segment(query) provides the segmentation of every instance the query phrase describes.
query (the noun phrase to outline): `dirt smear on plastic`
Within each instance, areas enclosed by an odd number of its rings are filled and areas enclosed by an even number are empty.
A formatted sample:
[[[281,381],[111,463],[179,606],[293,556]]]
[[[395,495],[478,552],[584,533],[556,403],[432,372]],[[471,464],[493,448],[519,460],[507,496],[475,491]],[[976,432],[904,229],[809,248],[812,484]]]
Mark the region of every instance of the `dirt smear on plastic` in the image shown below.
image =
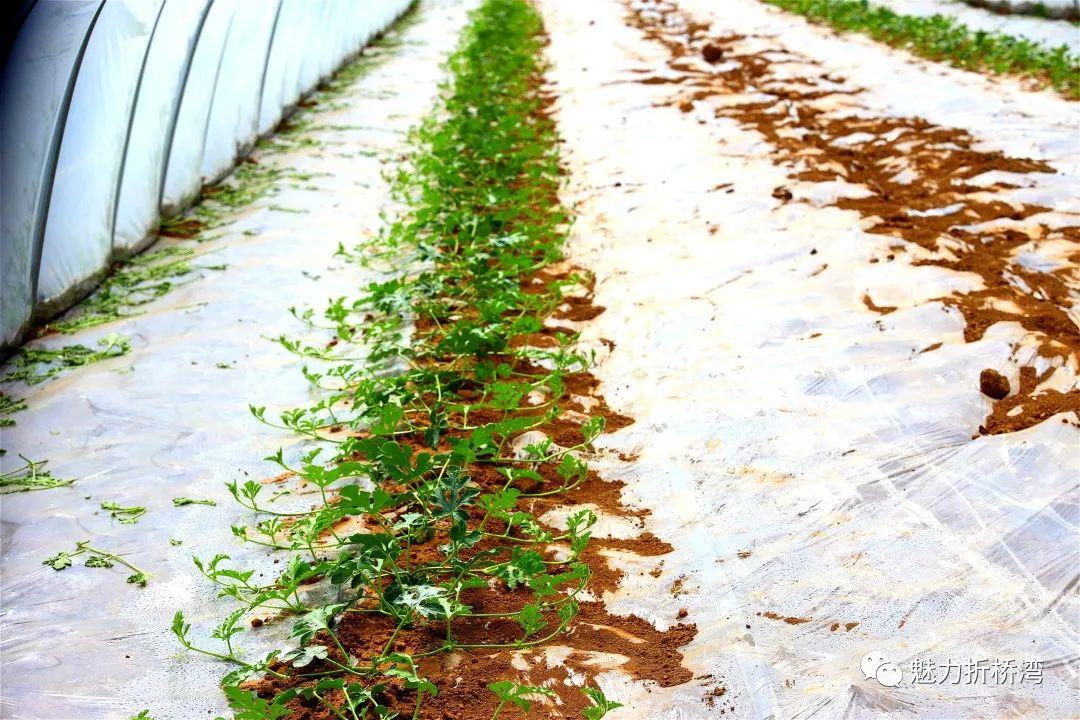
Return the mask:
[[[1005,200],[999,193],[1017,187],[1006,180],[1014,176],[1056,172],[1052,167],[1040,161],[977,149],[976,139],[963,130],[938,126],[918,117],[887,117],[837,112],[837,102],[862,92],[800,53],[775,46],[775,39],[737,35],[715,36],[671,2],[628,2],[627,23],[670,51],[666,69],[640,68],[639,83],[675,85],[669,104],[687,113],[703,107],[759,133],[771,146],[773,156],[794,182],[845,182],[865,189],[863,196],[838,198],[834,206],[859,213],[867,221],[867,232],[895,238],[886,261],[902,255],[915,266],[930,266],[977,275],[983,287],[933,299],[962,314],[965,342],[978,341],[994,323],[1013,322],[1022,327],[1049,369],[1038,374],[1029,356],[1022,364],[1020,386],[1009,396],[997,401],[978,431],[987,435],[1025,430],[1060,412],[1072,412],[1080,419],[1080,392],[1074,380],[1080,369],[1080,329],[1072,317],[1080,284],[1080,227],[1054,227],[1038,217],[1051,208]],[[1065,391],[1044,386],[1057,367],[1072,377],[1071,389]],[[1053,261],[1036,269],[1020,258],[1037,252]],[[877,305],[866,295],[863,303],[873,312],[886,315],[900,308]],[[772,195],[782,202],[793,202],[792,191],[779,187]],[[970,380],[973,392],[979,389],[978,369]]]

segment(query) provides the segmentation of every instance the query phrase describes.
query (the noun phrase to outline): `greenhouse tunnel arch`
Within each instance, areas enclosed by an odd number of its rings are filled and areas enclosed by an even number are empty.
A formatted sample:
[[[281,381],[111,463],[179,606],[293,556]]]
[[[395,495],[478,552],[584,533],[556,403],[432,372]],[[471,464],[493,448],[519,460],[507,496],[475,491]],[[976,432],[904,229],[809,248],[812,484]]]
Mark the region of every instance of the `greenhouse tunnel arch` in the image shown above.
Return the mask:
[[[5,355],[27,338],[32,327],[53,317],[92,291],[114,262],[147,248],[156,240],[159,223],[196,202],[204,186],[224,178],[251,150],[260,136],[272,131],[319,83],[406,10],[412,0],[380,0],[363,4],[340,0],[37,0],[17,3],[7,10],[9,24],[0,89],[0,146],[4,179],[1,202],[0,262],[4,266],[0,347]]]

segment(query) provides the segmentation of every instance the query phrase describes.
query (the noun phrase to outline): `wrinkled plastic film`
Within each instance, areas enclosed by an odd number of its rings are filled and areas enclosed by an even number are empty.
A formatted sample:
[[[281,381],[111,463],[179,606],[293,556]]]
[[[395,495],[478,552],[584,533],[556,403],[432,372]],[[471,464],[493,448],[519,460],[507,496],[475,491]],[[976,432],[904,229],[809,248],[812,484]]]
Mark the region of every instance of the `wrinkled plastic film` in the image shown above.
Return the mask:
[[[159,203],[164,164],[167,155],[171,126],[181,98],[186,69],[207,10],[207,0],[200,2],[166,2],[159,22],[159,29],[151,42],[130,132],[129,145],[121,179],[113,239],[114,250],[130,251],[147,239],[155,229],[159,218]]]
[[[237,159],[240,152],[250,148],[254,142],[259,104],[259,95],[270,37],[279,4],[278,0],[271,2],[241,2],[238,7],[222,58],[212,107],[209,115],[200,173],[203,184],[212,184],[229,171]]]
[[[978,342],[965,342],[963,318],[934,299],[979,285],[970,275],[903,262],[870,264],[896,239],[866,232],[856,215],[834,207],[836,198],[860,189],[793,180],[791,167],[779,167],[761,135],[713,113],[706,100],[686,114],[671,106],[672,85],[626,82],[645,69],[665,68],[669,50],[624,24],[625,5],[604,1],[584,10],[543,1],[569,187],[564,199],[577,207],[570,259],[598,273],[594,302],[608,309],[585,328],[584,342],[615,341],[596,371],[610,406],[635,418],[635,424],[602,439],[603,446],[637,458],[608,470],[626,483],[624,501],[650,511],[646,528],[676,548],[661,560],[619,555],[624,585],[605,600],[614,613],[635,613],[665,629],[685,610],[698,635],[681,652],[698,682],[658,689],[615,670],[600,676],[605,691],[633,703],[633,712],[616,717],[695,718],[841,718],[899,717],[1057,718],[1076,710],[1077,601],[1072,592],[1076,573],[1080,444],[1074,424],[1055,417],[1023,432],[974,438],[991,405],[978,391],[979,370],[1036,360],[1031,338],[1015,323],[994,324]],[[800,65],[783,52],[799,52],[863,90],[824,109],[857,117],[915,116],[971,132],[984,147],[1048,161],[1059,173],[1012,180],[1016,196],[1052,207],[1047,224],[1075,224],[1076,109],[1060,98],[924,63],[858,37],[842,37],[756,3],[684,0],[678,4],[717,37],[745,34],[746,52],[775,53],[783,72],[799,78]],[[1044,680],[1009,685],[911,682],[913,661],[1041,661]],[[874,650],[904,668],[905,682],[894,689],[862,675],[859,659]],[[1062,247],[1033,248],[1032,264],[1060,267]],[[884,317],[867,310],[861,297],[900,308]],[[772,193],[782,185],[799,201],[778,204]],[[827,263],[827,282],[813,271]]]
[[[191,202],[201,187],[201,170],[208,123],[218,78],[219,69],[237,6],[237,0],[215,0],[203,26],[180,101],[180,108],[167,158],[167,167],[161,202],[162,216],[170,216]]]
[[[5,108],[0,126],[0,173],[5,178],[0,188],[0,266],[2,270],[2,296],[0,300],[3,344],[11,343],[32,317],[41,226],[51,185],[65,102],[87,33],[101,6],[101,1],[69,2],[42,0],[32,8],[15,39],[0,81],[0,108]]]
[[[38,303],[56,302],[62,294],[104,269],[112,252],[112,217],[135,93],[148,44],[161,3],[157,2],[106,2],[92,33],[79,71],[63,135],[45,229],[37,293]]]

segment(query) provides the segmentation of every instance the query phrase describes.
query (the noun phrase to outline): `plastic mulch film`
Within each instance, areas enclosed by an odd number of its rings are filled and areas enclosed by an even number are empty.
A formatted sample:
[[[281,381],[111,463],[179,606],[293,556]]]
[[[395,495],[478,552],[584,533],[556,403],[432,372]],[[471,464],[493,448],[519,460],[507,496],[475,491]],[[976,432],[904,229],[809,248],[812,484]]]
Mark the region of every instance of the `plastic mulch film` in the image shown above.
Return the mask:
[[[34,301],[35,249],[52,179],[56,149],[70,91],[87,35],[101,8],[100,0],[84,2],[38,2],[27,16],[11,49],[0,86],[0,108],[4,108],[0,131],[0,172],[4,179],[0,189],[0,265],[3,269],[2,298],[2,343],[11,343],[31,318]]]
[[[107,2],[92,32],[77,78],[63,134],[46,223],[37,290],[37,302],[43,303],[55,302],[66,292],[105,268],[112,251],[112,216],[132,108],[146,51],[160,11],[161,2]]]
[[[615,467],[629,505],[650,509],[646,527],[675,548],[659,562],[618,555],[626,581],[605,600],[614,614],[636,613],[666,630],[684,609],[698,632],[683,650],[686,667],[701,681],[670,689],[633,683],[612,673],[600,682],[642,718],[1060,718],[1075,717],[1078,639],[1076,585],[1079,435],[1068,414],[1015,433],[979,435],[992,402],[979,391],[980,370],[999,367],[1016,381],[1018,364],[1048,369],[1019,323],[996,323],[978,341],[966,342],[964,318],[939,299],[978,285],[970,275],[888,257],[894,237],[876,233],[835,203],[852,185],[793,178],[804,166],[780,164],[757,129],[720,115],[726,103],[771,103],[766,93],[696,100],[689,113],[657,108],[683,88],[679,74],[666,74],[669,49],[626,26],[624,3],[609,0],[582,9],[554,0],[542,2],[551,43],[548,49],[569,187],[563,201],[578,208],[569,258],[599,270],[594,302],[608,309],[582,331],[585,342],[610,338],[618,347],[596,370],[611,404],[636,422],[604,440],[608,449],[635,457]],[[1010,176],[1009,200],[1044,204],[1046,224],[1075,223],[1075,112],[1066,100],[924,63],[856,36],[843,37],[751,1],[679,0],[679,7],[712,38],[741,37],[725,55],[762,58],[759,86],[799,98],[816,71],[844,80],[837,98],[806,100],[838,119],[918,117],[972,133],[982,151],[1045,159],[1059,172]],[[944,669],[956,663],[988,664],[1041,665],[1039,680],[1001,684]],[[904,668],[903,686],[888,686],[859,664],[871,652]],[[794,100],[781,143],[813,132]],[[1065,244],[1034,246],[1031,262],[1057,268]],[[1060,366],[1061,390],[1075,386],[1075,370]],[[677,60],[716,71],[699,52]],[[891,310],[884,316],[865,305],[866,292]],[[831,132],[856,144],[860,135],[838,124]],[[672,84],[626,83],[635,72]],[[776,202],[779,188],[792,192],[797,202]],[[914,672],[937,664],[929,682]]]
[[[156,228],[159,217],[159,204],[168,149],[190,61],[209,7],[208,0],[197,2],[166,2],[147,56],[131,126],[117,203],[112,247],[122,253],[136,248],[150,236]]]

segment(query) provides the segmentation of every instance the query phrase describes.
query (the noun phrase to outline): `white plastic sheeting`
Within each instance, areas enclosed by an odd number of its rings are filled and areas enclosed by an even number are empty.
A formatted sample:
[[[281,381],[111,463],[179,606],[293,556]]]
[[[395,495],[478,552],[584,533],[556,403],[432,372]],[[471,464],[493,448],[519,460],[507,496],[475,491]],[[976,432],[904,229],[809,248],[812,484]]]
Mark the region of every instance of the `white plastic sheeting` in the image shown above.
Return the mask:
[[[198,41],[180,101],[180,108],[171,142],[160,209],[164,215],[171,215],[192,201],[199,191],[201,162],[208,121],[214,98],[220,67],[236,8],[237,0],[215,0],[212,4]]]
[[[963,273],[867,259],[884,256],[895,239],[867,232],[858,215],[818,202],[778,204],[772,193],[781,184],[799,194],[817,183],[791,184],[792,167],[779,167],[761,134],[714,115],[712,102],[746,102],[750,95],[704,99],[689,114],[666,106],[678,86],[632,82],[666,66],[671,52],[624,24],[625,5],[618,0],[599,0],[584,7],[543,1],[568,184],[563,201],[579,209],[569,247],[572,261],[597,272],[594,302],[608,309],[583,329],[583,339],[602,353],[597,373],[611,407],[635,417],[635,424],[601,439],[602,446],[636,458],[611,468],[629,505],[650,509],[645,528],[675,547],[663,560],[618,555],[626,580],[604,600],[613,614],[636,613],[664,629],[684,610],[699,632],[682,651],[695,682],[659,689],[612,670],[599,678],[606,695],[627,704],[609,719],[701,720],[1042,719],[1076,718],[1078,685],[1076,584],[1079,433],[1054,418],[1017,434],[971,437],[989,409],[975,379],[983,367],[1015,370],[1007,358],[1025,339],[1016,323],[997,324],[979,342],[964,342],[964,321],[933,300],[972,283]],[[989,147],[1049,161],[1061,174],[1036,180],[1042,200],[1075,225],[1076,112],[1066,100],[918,60],[856,36],[842,36],[749,0],[679,0],[712,37],[745,36],[736,52],[763,52],[799,79],[794,50],[817,61],[853,92],[841,107],[855,117],[914,115],[969,130]],[[943,675],[945,664],[1042,661],[1046,676],[1013,684]],[[903,684],[890,688],[861,672],[860,658],[876,652],[903,667]],[[884,319],[861,304],[866,291],[899,308]],[[916,681],[910,668],[937,663],[936,682]]]
[[[0,172],[3,178],[0,202],[0,270],[2,274],[2,335],[0,345],[11,344],[32,316],[39,250],[38,235],[49,200],[50,182],[55,166],[55,151],[70,101],[73,80],[84,51],[88,32],[97,19],[102,5],[101,0],[80,2],[41,2],[29,13],[11,49],[0,89],[0,108],[4,108],[0,130]]]
[[[130,119],[130,113],[145,54],[162,2],[106,3],[87,47],[75,86],[61,144],[46,223],[36,299],[40,303],[53,301],[104,268],[108,261],[112,246],[112,212]]]
[[[304,87],[312,85],[319,81],[321,64],[319,54],[326,50],[325,46],[321,45],[315,48],[310,48],[303,54],[298,78],[299,86]],[[308,22],[316,26],[327,27],[331,21],[331,2],[325,1],[316,4],[312,9]]]
[[[209,8],[209,0],[198,2],[166,2],[159,23],[160,27],[169,31],[156,33],[147,56],[143,77],[148,81],[141,83],[129,138],[129,151],[126,155],[116,211],[113,245],[117,250],[132,250],[147,239],[157,223],[164,165],[195,41],[201,30]]]
[[[302,46],[306,31],[305,23],[309,16],[306,0],[282,0],[272,46],[269,52],[262,88],[261,104],[259,110],[258,133],[269,132],[278,122],[287,108],[295,103],[299,95],[298,77]]]
[[[3,172],[2,211],[3,308],[0,347],[14,346],[32,323],[54,313],[86,291],[112,260],[127,255],[151,241],[159,219],[179,211],[194,200],[204,184],[218,180],[251,148],[259,134],[273,127],[287,109],[408,6],[407,0],[38,0],[22,23],[4,71],[2,95]]]
[[[213,183],[227,173],[239,155],[249,149],[255,138],[260,93],[267,53],[280,2],[274,0],[267,2],[241,2],[236,10],[218,73],[217,86],[208,121],[201,165],[201,183]]]
[[[1036,15],[1057,18],[1065,18],[1075,20],[1080,18],[1080,2],[1076,0],[962,0],[968,4],[978,7],[984,7],[999,12]]]
[[[296,65],[297,52],[303,36],[303,0],[282,0],[281,9],[278,14],[278,25],[274,28],[273,41],[267,54],[267,66],[262,79],[262,94],[259,99],[258,133],[267,133],[277,124],[286,108],[297,98],[289,97],[288,79]]]

